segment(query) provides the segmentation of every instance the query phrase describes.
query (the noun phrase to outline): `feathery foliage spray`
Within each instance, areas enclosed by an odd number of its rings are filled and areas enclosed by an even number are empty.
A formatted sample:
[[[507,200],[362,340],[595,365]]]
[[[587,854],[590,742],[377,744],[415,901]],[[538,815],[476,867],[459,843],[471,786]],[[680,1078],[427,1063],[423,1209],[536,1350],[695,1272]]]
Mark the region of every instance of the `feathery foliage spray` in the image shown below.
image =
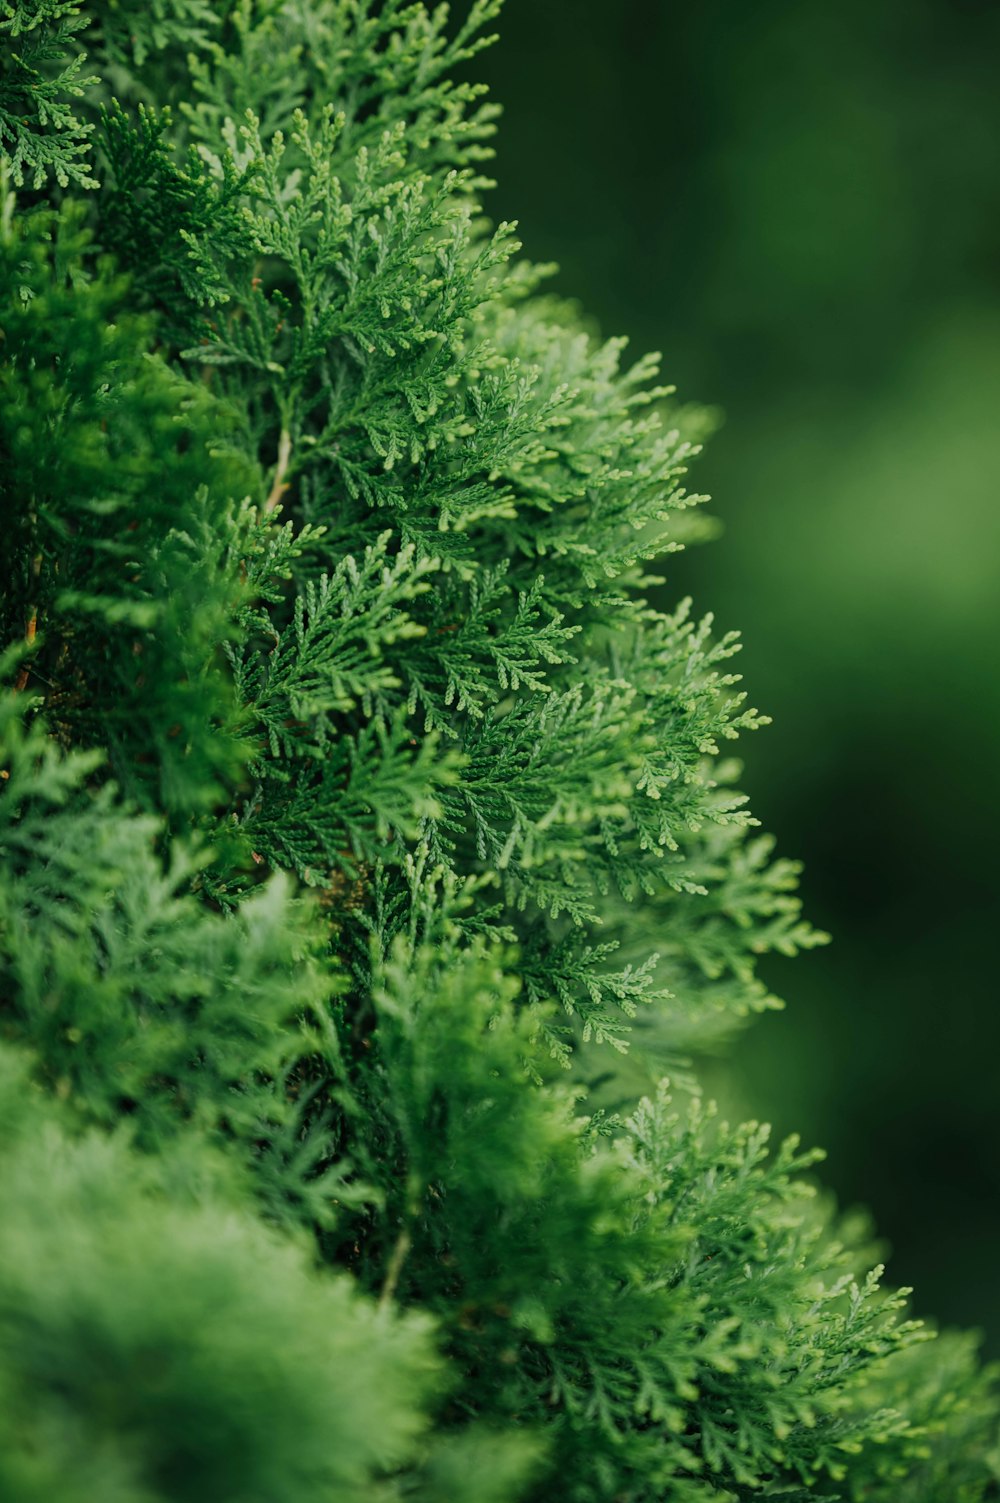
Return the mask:
[[[834,1222],[802,1174],[815,1159],[753,1124],[731,1129],[700,1104],[687,1059],[775,1001],[754,973],[757,957],[816,943],[794,897],[796,871],[754,830],[725,748],[759,723],[730,667],[738,643],[682,603],[668,614],[649,603],[656,563],[699,530],[683,478],[705,423],[617,340],[597,341],[480,206],[495,110],[464,77],[500,6],[478,0],[459,18],[403,0],[29,0],[0,4],[0,561],[3,577],[0,834],[0,1494],[16,1503],[274,1503],[361,1499],[703,1503],[764,1498],[968,1503],[997,1496],[996,1399],[966,1337],[931,1335],[907,1319],[856,1228]],[[672,1076],[616,1117],[599,1112],[593,1086],[629,1045],[637,1073]]]

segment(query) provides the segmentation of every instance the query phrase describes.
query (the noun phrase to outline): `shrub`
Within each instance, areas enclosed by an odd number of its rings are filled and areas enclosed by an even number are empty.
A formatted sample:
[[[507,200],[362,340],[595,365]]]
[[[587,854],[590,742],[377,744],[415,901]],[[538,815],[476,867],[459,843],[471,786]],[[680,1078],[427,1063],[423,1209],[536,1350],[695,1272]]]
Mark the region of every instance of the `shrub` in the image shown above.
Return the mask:
[[[760,724],[730,668],[738,643],[682,603],[668,614],[649,603],[653,564],[699,531],[683,480],[705,422],[658,383],[656,359],[625,363],[623,341],[598,341],[479,207],[494,111],[463,77],[499,7],[477,0],[463,22],[400,0],[162,0],[1,6],[0,139],[8,164],[0,250],[0,486],[5,577],[0,1005],[10,1129],[0,1168],[12,1214],[0,1236],[0,1384],[11,1398],[5,1488],[11,1498],[347,1498],[669,1500],[996,1496],[995,1398],[967,1339],[939,1338],[905,1318],[866,1245],[810,1195],[811,1156],[701,1107],[688,1059],[775,1001],[755,973],[756,958],[820,941],[800,916],[793,867],[756,833],[723,746]],[[597,1090],[630,1046],[634,1074],[674,1076],[609,1116]]]

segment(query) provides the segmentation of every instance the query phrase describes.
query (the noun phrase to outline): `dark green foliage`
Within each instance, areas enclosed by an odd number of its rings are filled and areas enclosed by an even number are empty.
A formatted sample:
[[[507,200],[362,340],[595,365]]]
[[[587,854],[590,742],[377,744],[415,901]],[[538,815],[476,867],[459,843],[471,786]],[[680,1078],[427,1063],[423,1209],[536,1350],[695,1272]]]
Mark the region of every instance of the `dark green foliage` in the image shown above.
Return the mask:
[[[700,1478],[706,1469],[747,1488],[793,1477],[806,1484],[823,1468],[836,1477],[867,1437],[905,1432],[905,1423],[858,1402],[859,1383],[878,1359],[905,1345],[916,1332],[893,1321],[899,1301],[879,1295],[876,1273],[857,1286],[847,1253],[823,1240],[824,1225],[803,1212],[807,1188],[794,1176],[814,1160],[788,1143],[769,1159],[766,1128],[714,1131],[695,1106],[685,1117],[671,1112],[668,1094],[640,1104],[613,1154],[602,1152],[585,1118],[573,1118],[571,1093],[525,1092],[524,1061],[532,1052],[539,1019],[512,1006],[515,991],[498,955],[475,945],[445,968],[437,960],[441,938],[415,952],[398,940],[373,990],[381,1049],[373,1075],[365,1071],[359,1106],[380,1148],[369,1172],[382,1183],[385,1206],[361,1241],[396,1293],[435,1312],[466,1381],[461,1408],[516,1423],[558,1407],[553,1459],[565,1499],[614,1497],[703,1499],[719,1495]]]
[[[331,1148],[322,1115],[305,1131],[301,1114],[311,1091],[304,1060],[328,1034],[322,1008],[336,983],[318,967],[319,938],[279,876],[258,891],[231,921],[211,911],[196,894],[208,856],[176,843],[165,845],[160,822],[120,806],[112,784],[86,794],[83,784],[100,762],[93,752],[58,758],[38,725],[25,736],[10,694],[0,710],[0,753],[7,777],[0,807],[0,979],[0,1035],[34,1047],[39,1074],[84,1120],[111,1126],[127,1115],[139,1144],[154,1150],[187,1123],[210,1142],[237,1145],[271,1217],[328,1221],[331,1194],[346,1195],[343,1165],[319,1171]]]
[[[543,272],[517,261],[512,226],[488,227],[475,199],[491,112],[447,74],[473,54],[498,7],[486,0],[449,39],[445,12],[411,4],[265,2],[94,8],[87,37],[101,66],[101,186],[84,204],[6,205],[1,249],[0,441],[5,573],[0,1026],[35,1083],[63,1100],[56,1178],[11,1150],[18,1244],[9,1251],[10,1382],[59,1442],[15,1453],[10,1495],[125,1498],[378,1496],[377,1486],[428,1499],[887,1499],[901,1477],[933,1490],[932,1457],[963,1454],[965,1499],[990,1497],[993,1398],[968,1346],[952,1341],[946,1394],[893,1293],[814,1207],[794,1143],[769,1154],[762,1129],[717,1127],[692,1090],[689,1055],[774,1002],[754,972],[756,957],[818,942],[799,914],[794,867],[755,835],[725,745],[761,723],[730,672],[736,638],[648,604],[649,564],[697,533],[682,480],[704,423],[656,383],[656,365],[581,332],[574,309],[536,294]],[[587,1088],[630,1044],[649,1075],[665,1057],[687,1084],[605,1115]],[[50,1226],[79,1227],[81,1259],[65,1276]],[[48,1352],[63,1343],[70,1379],[60,1388]],[[96,1418],[89,1395],[95,1369],[108,1397]],[[426,1359],[428,1317],[445,1378]],[[49,120],[52,152],[75,127]],[[59,1293],[43,1320],[42,1275]]]
[[[41,213],[18,223],[10,201],[1,246],[4,345],[0,384],[0,502],[9,521],[0,539],[0,558],[7,587],[3,604],[5,640],[37,639],[31,670],[66,744],[103,745],[117,777],[151,807],[174,813],[212,805],[242,760],[219,668],[223,643],[242,592],[240,548],[253,551],[252,524],[235,499],[257,475],[231,448],[228,429],[239,417],[208,409],[204,393],[149,353],[150,328],[123,308],[124,282],[87,254],[78,209],[68,207],[54,225]],[[234,511],[228,529],[214,516],[220,506]]]

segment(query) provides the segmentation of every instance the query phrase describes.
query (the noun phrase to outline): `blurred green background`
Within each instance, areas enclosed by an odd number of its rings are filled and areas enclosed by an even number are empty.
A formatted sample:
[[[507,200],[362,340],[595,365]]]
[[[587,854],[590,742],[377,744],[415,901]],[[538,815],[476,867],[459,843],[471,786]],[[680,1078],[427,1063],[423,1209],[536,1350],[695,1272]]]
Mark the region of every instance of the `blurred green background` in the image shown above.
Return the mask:
[[[474,65],[504,106],[492,213],[519,219],[529,255],[561,263],[557,288],[580,299],[606,332],[629,332],[635,352],[658,347],[682,397],[720,405],[727,419],[693,474],[694,488],[711,490],[726,536],[670,564],[669,596],[687,593],[745,635],[742,666],[753,698],[776,723],[744,746],[752,804],[785,853],[804,857],[806,910],[835,944],[768,973],[790,1009],[764,1018],[738,1042],[726,1091],[735,1106],[828,1147],[825,1176],[844,1204],[867,1203],[893,1249],[894,1280],[917,1285],[917,1311],[984,1328],[992,1351],[1000,1352],[1000,1022],[997,981],[1000,724],[1000,257],[999,6],[992,1],[844,0],[836,4],[725,0],[507,0],[501,43]]]

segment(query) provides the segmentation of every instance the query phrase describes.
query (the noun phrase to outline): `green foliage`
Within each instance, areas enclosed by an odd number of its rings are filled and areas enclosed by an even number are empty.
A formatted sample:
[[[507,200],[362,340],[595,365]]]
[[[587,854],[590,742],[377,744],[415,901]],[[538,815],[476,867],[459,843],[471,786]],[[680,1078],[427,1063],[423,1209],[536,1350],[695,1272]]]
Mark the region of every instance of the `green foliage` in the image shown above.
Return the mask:
[[[104,746],[119,780],[154,808],[174,812],[212,804],[240,766],[241,750],[218,681],[221,648],[240,594],[241,550],[253,549],[250,514],[229,499],[257,482],[256,471],[232,451],[225,411],[210,409],[197,385],[172,372],[150,351],[151,329],[123,306],[127,283],[89,253],[78,207],[68,207],[54,223],[45,213],[16,217],[8,200],[0,234],[0,304],[4,335],[0,364],[0,502],[10,520],[0,540],[0,559],[7,584],[2,617],[6,643],[24,637],[34,646],[27,685],[41,690],[65,743]],[[220,497],[232,515],[219,518]]]
[[[96,37],[106,66],[141,70],[150,58],[172,49],[192,52],[205,46],[222,21],[227,6],[215,6],[208,0],[106,0],[103,4],[94,7]]]
[[[876,1273],[857,1286],[844,1252],[821,1240],[822,1224],[803,1224],[801,1170],[814,1160],[787,1144],[769,1160],[766,1128],[712,1131],[694,1107],[685,1120],[669,1111],[669,1097],[641,1103],[614,1155],[590,1149],[583,1119],[573,1120],[571,1097],[526,1091],[524,1065],[540,1021],[512,1006],[514,987],[498,955],[475,945],[443,963],[447,940],[414,952],[397,940],[373,990],[380,1050],[374,1080],[365,1072],[358,1102],[379,1149],[369,1171],[381,1180],[383,1203],[361,1243],[390,1290],[435,1312],[465,1381],[462,1408],[514,1423],[555,1406],[563,1418],[553,1438],[555,1475],[567,1500],[627,1496],[705,1499],[736,1489],[843,1476],[845,1458],[867,1442],[906,1434],[900,1414],[857,1402],[859,1380],[916,1333],[893,1319],[901,1299],[880,1296]]]
[[[612,1049],[678,1065],[775,1001],[755,972],[757,957],[820,942],[800,916],[794,869],[752,827],[727,745],[762,723],[731,672],[736,637],[649,603],[650,564],[697,534],[683,480],[704,420],[675,405],[651,358],[623,365],[623,345],[582,332],[575,309],[536,293],[545,271],[518,261],[512,226],[489,227],[477,203],[492,110],[448,74],[475,53],[498,7],[486,0],[451,32],[444,8],[353,0],[251,0],[218,10],[166,1],[146,11],[103,4],[84,17],[103,67],[99,192],[3,218],[0,365],[5,654],[0,803],[0,1027],[37,1086],[63,1100],[55,1181],[17,1146],[10,1167],[17,1243],[0,1283],[9,1385],[58,1444],[11,1453],[16,1503],[64,1485],[124,1498],[378,1496],[380,1487],[430,1499],[705,1500],[881,1497],[900,1477],[936,1487],[935,1456],[964,1454],[966,1498],[989,1497],[992,1391],[961,1343],[949,1346],[955,1386],[937,1389],[901,1302],[808,1200],[809,1156],[788,1144],[769,1156],[763,1129],[717,1127],[694,1095],[660,1091],[608,1118],[584,1084],[601,1070],[627,1095]],[[80,1256],[71,1272],[51,1228],[79,1226]],[[49,1353],[59,1346],[70,1376],[60,1387]],[[426,1357],[428,1320],[447,1377]]]
[[[0,40],[4,44],[0,62],[0,153],[7,159],[14,182],[19,186],[27,182],[39,190],[51,176],[62,187],[97,188],[89,159],[94,124],[75,112],[87,89],[98,81],[95,75],[83,76],[84,55],[75,39],[86,23],[77,0],[5,0],[0,6]]]
[[[208,855],[162,839],[162,822],[121,807],[112,785],[86,790],[100,757],[84,751],[60,759],[39,724],[25,734],[10,694],[0,707],[0,758],[4,771],[4,794],[0,802],[0,977],[0,1036],[34,1047],[37,1074],[85,1120],[111,1126],[127,1115],[137,1143],[153,1152],[187,1123],[208,1141],[236,1145],[269,1214],[277,1219],[329,1221],[333,1195],[344,1196],[343,1168],[320,1170],[331,1148],[321,1120],[305,1132],[301,1115],[310,1087],[303,1063],[316,1045],[309,1031],[326,1036],[321,1009],[335,983],[319,969],[316,932],[279,877],[257,891],[231,922],[206,908],[196,893]]]
[[[440,1381],[425,1319],[390,1320],[341,1278],[317,1277],[303,1248],[272,1233],[213,1189],[211,1162],[167,1156],[159,1165],[136,1157],[120,1134],[75,1136],[29,1091],[21,1060],[5,1046],[0,1051],[0,1195],[15,1212],[0,1223],[0,1490],[6,1499],[84,1503],[97,1497],[121,1503],[216,1500],[364,1500],[391,1495],[379,1479],[419,1456],[420,1406]]]

